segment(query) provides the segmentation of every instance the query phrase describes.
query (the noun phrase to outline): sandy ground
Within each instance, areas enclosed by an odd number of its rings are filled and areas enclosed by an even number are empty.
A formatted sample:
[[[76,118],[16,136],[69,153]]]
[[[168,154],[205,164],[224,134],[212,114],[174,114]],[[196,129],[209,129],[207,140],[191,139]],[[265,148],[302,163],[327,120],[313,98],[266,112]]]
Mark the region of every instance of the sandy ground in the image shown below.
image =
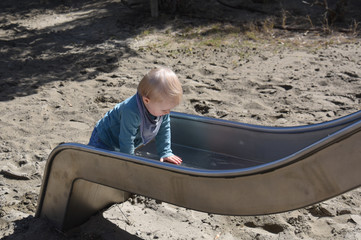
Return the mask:
[[[280,214],[253,217],[223,216],[199,212],[178,207],[141,196],[135,196],[125,203],[112,206],[93,217],[85,224],[69,232],[61,233],[44,220],[34,218],[43,173],[47,158],[52,149],[62,142],[86,143],[97,120],[118,102],[134,94],[139,80],[148,70],[157,66],[168,66],[177,73],[184,86],[184,101],[175,111],[260,125],[275,126],[305,125],[327,121],[361,110],[361,47],[357,15],[351,15],[361,10],[358,1],[349,1],[350,13],[334,31],[321,20],[303,13],[305,7],[282,11],[275,5],[256,11],[227,8],[216,3],[212,8],[200,8],[178,15],[162,15],[157,19],[151,19],[148,13],[139,8],[130,8],[116,0],[102,1],[2,1],[0,9],[0,205],[0,238],[19,240],[24,239],[361,239],[361,190],[357,189],[322,203],[302,209]],[[322,13],[322,9],[313,7],[315,15]],[[277,18],[271,15],[277,11]]]

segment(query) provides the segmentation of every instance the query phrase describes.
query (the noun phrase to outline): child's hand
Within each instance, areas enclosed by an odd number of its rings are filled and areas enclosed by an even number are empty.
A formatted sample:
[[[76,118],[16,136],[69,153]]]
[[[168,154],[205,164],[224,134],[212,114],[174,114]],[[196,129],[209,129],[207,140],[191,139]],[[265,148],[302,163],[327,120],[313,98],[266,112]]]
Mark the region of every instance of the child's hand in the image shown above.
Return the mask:
[[[161,162],[165,162],[164,161],[179,165],[180,164],[182,163],[182,159],[179,157],[175,155],[173,155],[168,157],[162,158],[160,160]]]

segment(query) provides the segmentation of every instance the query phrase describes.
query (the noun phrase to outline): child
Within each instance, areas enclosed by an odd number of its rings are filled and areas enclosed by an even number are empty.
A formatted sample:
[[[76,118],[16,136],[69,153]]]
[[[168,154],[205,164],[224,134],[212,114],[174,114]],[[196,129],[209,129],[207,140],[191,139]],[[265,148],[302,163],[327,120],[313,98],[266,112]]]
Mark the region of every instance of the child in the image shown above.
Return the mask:
[[[94,129],[88,145],[109,150],[123,152],[123,153],[134,154],[134,150],[142,144],[146,144],[155,137],[157,151],[160,157],[160,161],[165,161],[176,164],[181,164],[182,160],[177,156],[173,155],[171,148],[170,129],[170,111],[180,103],[183,93],[181,85],[177,77],[174,72],[167,68],[158,68],[152,70],[146,74],[140,82],[136,94],[115,106],[112,110],[108,111],[103,118],[98,121]]]

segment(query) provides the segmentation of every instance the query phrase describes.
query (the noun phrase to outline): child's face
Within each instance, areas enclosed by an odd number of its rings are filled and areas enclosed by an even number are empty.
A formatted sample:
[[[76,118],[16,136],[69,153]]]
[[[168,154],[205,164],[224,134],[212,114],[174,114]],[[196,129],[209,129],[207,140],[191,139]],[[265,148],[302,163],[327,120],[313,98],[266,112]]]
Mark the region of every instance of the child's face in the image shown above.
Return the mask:
[[[152,115],[157,117],[165,115],[170,113],[171,109],[172,109],[178,105],[178,104],[173,101],[165,101],[167,100],[159,101],[153,101],[150,99],[146,97],[143,97],[143,101],[147,109]]]

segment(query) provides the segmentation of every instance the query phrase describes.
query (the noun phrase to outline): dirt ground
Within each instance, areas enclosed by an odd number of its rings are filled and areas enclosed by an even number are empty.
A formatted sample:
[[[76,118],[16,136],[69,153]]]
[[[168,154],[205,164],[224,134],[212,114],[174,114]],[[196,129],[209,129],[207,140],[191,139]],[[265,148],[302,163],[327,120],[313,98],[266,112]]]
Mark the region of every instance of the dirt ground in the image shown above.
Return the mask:
[[[158,66],[168,66],[176,72],[183,84],[184,100],[174,111],[266,126],[292,126],[313,124],[335,119],[361,110],[361,67],[360,18],[361,2],[349,0],[344,10],[336,7],[336,1],[330,1],[329,12],[322,6],[308,4],[304,1],[195,1],[186,3],[178,0],[171,10],[162,4],[159,18],[152,18],[146,6],[137,6],[118,0],[83,1],[57,0],[22,1],[4,0],[0,4],[0,174],[0,238],[17,240],[26,239],[361,239],[361,192],[359,188],[327,201],[305,208],[285,213],[254,217],[224,216],[199,212],[156,201],[142,196],[135,196],[125,203],[114,205],[102,211],[81,226],[69,232],[60,232],[44,219],[34,218],[46,160],[52,149],[62,142],[87,143],[95,123],[117,103],[135,94],[138,82],[147,71]]]

